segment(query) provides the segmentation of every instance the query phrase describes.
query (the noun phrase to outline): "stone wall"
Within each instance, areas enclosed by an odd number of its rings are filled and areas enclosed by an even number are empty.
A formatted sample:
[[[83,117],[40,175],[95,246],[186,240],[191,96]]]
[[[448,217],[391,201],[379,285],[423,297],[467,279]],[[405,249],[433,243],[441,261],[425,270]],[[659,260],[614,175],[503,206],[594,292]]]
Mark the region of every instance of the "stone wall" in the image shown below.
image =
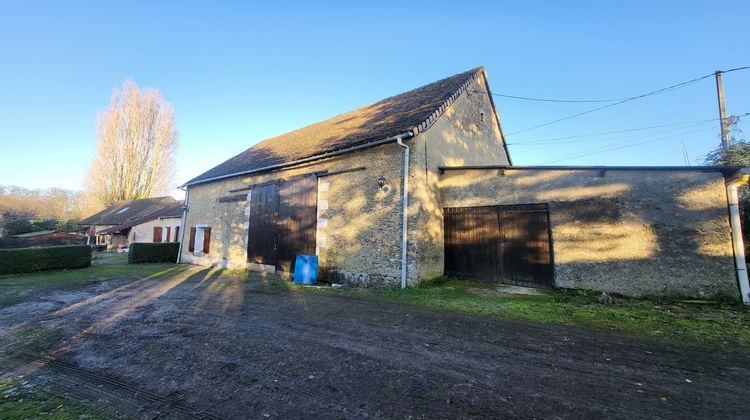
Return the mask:
[[[589,289],[638,296],[738,297],[724,178],[720,173],[681,170],[677,171],[609,170],[601,174],[596,170],[506,170],[503,176],[499,170],[446,171],[440,180],[442,207],[459,207],[535,203],[549,203],[551,220],[555,282],[558,287]]]
[[[320,265],[325,274],[334,280],[366,284],[396,284],[400,277],[401,191],[403,149],[394,144],[387,144],[285,170],[223,180],[189,187],[188,210],[183,239],[187,243],[190,227],[203,224],[211,227],[211,245],[209,254],[189,253],[187,245],[182,248],[182,261],[201,265],[224,264],[231,268],[247,268],[246,242],[249,216],[245,213],[248,201],[218,203],[218,197],[239,194],[228,191],[272,180],[325,170],[330,172],[365,167],[361,170],[318,178],[318,218],[316,243]],[[382,176],[385,180],[385,188],[380,188],[377,181]]]
[[[503,145],[502,134],[488,95],[474,91],[487,92],[486,80],[480,75],[474,82],[444,113],[427,131],[419,135],[409,143],[412,151],[410,206],[410,275],[419,280],[443,275],[443,219],[439,185],[439,166],[485,165],[505,165],[509,163],[509,158]]]

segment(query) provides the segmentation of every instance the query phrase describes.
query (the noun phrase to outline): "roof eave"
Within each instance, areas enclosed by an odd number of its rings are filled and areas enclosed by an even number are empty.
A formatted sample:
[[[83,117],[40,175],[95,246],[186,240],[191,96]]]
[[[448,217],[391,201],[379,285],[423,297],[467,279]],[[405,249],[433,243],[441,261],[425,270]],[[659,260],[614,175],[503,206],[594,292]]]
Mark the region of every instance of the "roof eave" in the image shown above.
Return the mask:
[[[292,161],[250,170],[237,172],[209,178],[192,182],[190,181],[183,184],[178,187],[182,189],[197,185],[235,177],[270,171],[281,169],[330,157],[353,152],[359,150],[397,141],[400,137],[402,139],[414,137],[419,131],[416,127],[408,131],[397,135],[374,141],[346,148]]]

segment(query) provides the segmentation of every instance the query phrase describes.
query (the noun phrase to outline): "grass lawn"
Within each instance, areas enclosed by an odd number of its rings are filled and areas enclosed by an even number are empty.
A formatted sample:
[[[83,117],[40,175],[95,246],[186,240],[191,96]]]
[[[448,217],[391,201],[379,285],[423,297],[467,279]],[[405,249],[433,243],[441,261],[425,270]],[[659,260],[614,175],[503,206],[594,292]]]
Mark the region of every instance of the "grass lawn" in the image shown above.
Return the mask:
[[[615,297],[612,303],[602,303],[598,301],[599,293],[577,290],[551,290],[539,295],[508,295],[495,285],[460,280],[436,279],[415,288],[366,288],[320,289],[293,286],[294,289],[321,292],[366,299],[377,299],[463,313],[533,321],[552,324],[574,325],[602,331],[610,331],[652,338],[662,341],[672,341],[726,347],[735,346],[750,347],[750,311],[739,304],[699,304],[676,301],[653,301],[621,298]]]
[[[8,379],[0,383],[0,419],[104,419],[108,417],[98,410],[61,396],[54,395],[46,391],[37,389],[31,384],[25,381],[17,379]]]
[[[24,296],[31,296],[49,289],[58,289],[62,287],[75,287],[128,276],[167,276],[186,269],[186,266],[180,266],[173,264],[141,264],[127,265],[127,254],[101,253],[95,253],[91,268],[87,268],[68,270],[46,271],[42,272],[0,276],[0,307]]]

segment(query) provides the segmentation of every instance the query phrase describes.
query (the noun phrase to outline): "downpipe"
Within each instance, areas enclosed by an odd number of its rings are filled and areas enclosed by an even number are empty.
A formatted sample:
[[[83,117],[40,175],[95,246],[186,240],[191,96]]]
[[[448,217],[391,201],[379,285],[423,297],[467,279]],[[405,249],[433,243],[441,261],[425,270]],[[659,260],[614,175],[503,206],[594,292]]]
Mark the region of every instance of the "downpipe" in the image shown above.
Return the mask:
[[[727,190],[732,241],[734,251],[736,272],[743,304],[750,305],[750,283],[748,279],[747,267],[745,259],[745,251],[743,238],[742,234],[739,208],[738,187],[743,183],[742,180],[729,180],[727,183]]]
[[[189,194],[189,188],[185,187],[185,198],[183,208],[183,214],[182,214],[180,230],[181,231],[180,240],[178,248],[178,255],[176,263],[178,264],[181,263],[181,258],[184,240],[185,232],[186,228],[185,227],[186,218],[188,210]]]
[[[397,137],[396,143],[404,149],[403,175],[402,198],[402,233],[401,256],[401,289],[406,288],[407,264],[408,215],[408,179],[409,175],[408,171],[409,165],[409,154],[410,150],[408,146],[404,144],[401,137]]]

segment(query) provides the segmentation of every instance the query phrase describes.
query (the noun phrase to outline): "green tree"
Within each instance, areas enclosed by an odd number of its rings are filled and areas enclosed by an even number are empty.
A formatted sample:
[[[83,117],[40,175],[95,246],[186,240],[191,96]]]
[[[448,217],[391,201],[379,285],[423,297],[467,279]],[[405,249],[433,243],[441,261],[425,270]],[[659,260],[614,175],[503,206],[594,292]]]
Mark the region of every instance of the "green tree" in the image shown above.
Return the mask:
[[[750,167],[750,145],[744,137],[743,131],[738,128],[739,117],[734,116],[730,116],[729,131],[729,146],[725,149],[720,145],[716,148],[704,156],[703,163],[707,165],[718,166]],[[750,237],[750,188],[747,184],[738,189],[740,211],[743,227],[743,235],[747,249],[748,241]]]
[[[738,127],[739,118],[735,116],[729,116],[729,147],[725,149],[720,145],[705,156],[703,163],[707,165],[722,166],[727,166],[750,167],[750,146],[744,137],[743,132]]]

